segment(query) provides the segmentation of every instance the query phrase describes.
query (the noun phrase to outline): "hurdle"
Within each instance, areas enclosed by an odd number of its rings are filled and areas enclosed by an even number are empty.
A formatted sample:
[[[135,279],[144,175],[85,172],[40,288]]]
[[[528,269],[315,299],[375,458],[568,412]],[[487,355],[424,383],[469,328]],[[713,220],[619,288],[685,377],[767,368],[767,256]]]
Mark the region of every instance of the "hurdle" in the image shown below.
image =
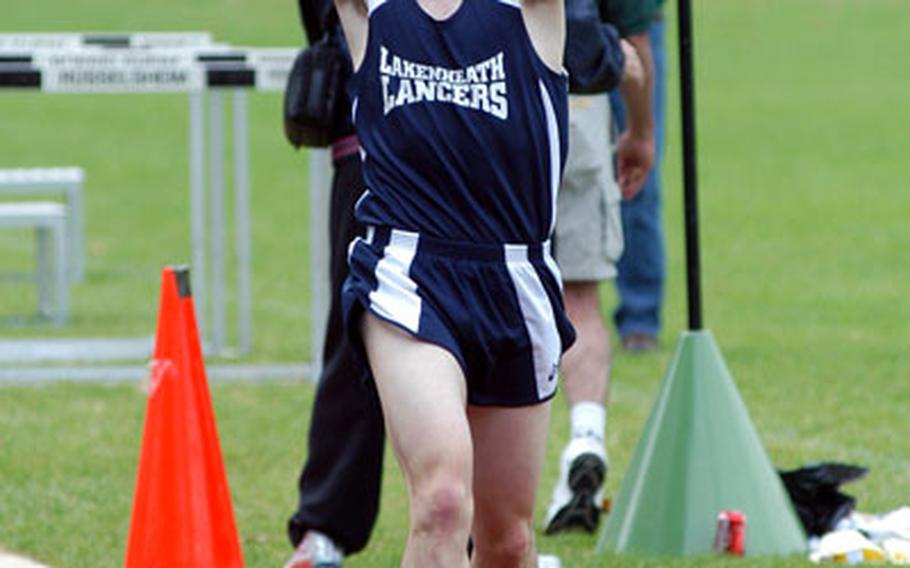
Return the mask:
[[[0,194],[5,195],[21,194],[28,195],[60,192],[64,194],[66,205],[66,232],[67,274],[71,281],[80,281],[84,279],[85,252],[83,191],[84,171],[77,167],[66,167],[64,168],[28,168],[0,169]]]
[[[75,34],[0,34],[0,89],[32,90],[38,93],[186,93],[189,97],[189,185],[191,250],[194,295],[198,298],[197,311],[206,354],[235,357],[250,352],[252,340],[251,299],[250,171],[248,140],[247,95],[249,91],[272,92],[284,90],[287,75],[299,48],[265,48],[239,47],[215,42],[207,32],[150,32],[126,34],[95,33]],[[231,95],[233,142],[233,220],[228,217],[223,153],[226,131],[223,115],[226,95]],[[227,285],[230,279],[234,287],[236,344],[228,344]],[[233,222],[233,249],[236,271],[231,279],[226,273],[228,249],[225,235]],[[123,358],[138,358],[136,339],[131,339],[122,352]],[[112,347],[116,340],[105,340],[105,357],[114,357],[119,351]],[[314,251],[325,247],[324,237],[313,241]],[[150,351],[151,341],[142,341],[143,351]],[[22,353],[37,353],[40,349],[18,350]],[[0,361],[6,360],[0,345]],[[323,295],[327,293],[322,286],[316,289]],[[310,208],[313,218],[321,217]],[[321,328],[313,337],[321,337]]]
[[[38,310],[41,315],[49,318],[56,324],[63,324],[68,319],[68,305],[67,248],[64,235],[67,222],[67,212],[62,204],[51,202],[17,202],[13,203],[0,203],[0,228],[35,229],[37,239],[35,281],[37,286]]]

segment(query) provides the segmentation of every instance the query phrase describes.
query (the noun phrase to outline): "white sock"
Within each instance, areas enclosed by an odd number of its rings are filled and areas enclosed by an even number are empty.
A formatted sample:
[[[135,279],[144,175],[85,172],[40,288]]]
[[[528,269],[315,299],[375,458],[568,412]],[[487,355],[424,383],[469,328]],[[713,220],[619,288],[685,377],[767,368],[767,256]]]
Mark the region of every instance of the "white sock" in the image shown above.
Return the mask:
[[[605,433],[607,413],[605,405],[588,401],[583,401],[575,404],[571,407],[570,418],[571,437],[592,437],[603,442]]]

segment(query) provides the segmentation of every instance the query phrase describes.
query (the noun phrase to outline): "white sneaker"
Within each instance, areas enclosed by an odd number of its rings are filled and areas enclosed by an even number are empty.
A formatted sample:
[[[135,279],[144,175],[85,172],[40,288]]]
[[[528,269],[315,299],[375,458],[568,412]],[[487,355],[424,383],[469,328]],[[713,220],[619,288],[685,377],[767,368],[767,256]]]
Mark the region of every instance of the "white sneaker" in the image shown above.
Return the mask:
[[[559,479],[554,489],[552,500],[545,519],[545,533],[549,535],[568,530],[580,529],[590,533],[597,527],[602,506],[604,480],[607,472],[607,454],[602,442],[595,438],[587,436],[572,438],[562,453]]]
[[[546,554],[539,554],[537,561],[537,568],[562,568],[562,564],[558,557],[554,555]]]
[[[294,555],[285,563],[285,568],[342,568],[343,551],[327,536],[317,531],[309,530],[295,551]]]

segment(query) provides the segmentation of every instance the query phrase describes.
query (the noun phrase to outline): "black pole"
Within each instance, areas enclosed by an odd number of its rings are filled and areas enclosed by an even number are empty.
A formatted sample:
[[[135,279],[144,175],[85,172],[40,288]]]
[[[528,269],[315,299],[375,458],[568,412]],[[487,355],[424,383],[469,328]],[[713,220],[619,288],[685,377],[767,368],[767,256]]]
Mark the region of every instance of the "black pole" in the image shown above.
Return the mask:
[[[702,309],[697,196],[695,117],[694,78],[692,50],[691,19],[690,0],[678,0],[679,58],[680,56],[682,119],[685,228],[689,330],[696,331],[702,329]]]

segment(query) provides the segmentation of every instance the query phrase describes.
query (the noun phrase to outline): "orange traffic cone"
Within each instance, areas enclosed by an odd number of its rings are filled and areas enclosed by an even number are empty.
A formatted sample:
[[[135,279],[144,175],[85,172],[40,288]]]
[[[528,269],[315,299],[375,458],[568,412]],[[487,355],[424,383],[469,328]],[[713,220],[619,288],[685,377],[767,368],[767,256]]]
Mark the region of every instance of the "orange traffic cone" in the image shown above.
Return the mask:
[[[161,300],[155,349],[151,370],[151,381],[126,558],[126,568],[241,568],[243,563],[202,357],[189,284],[189,270],[184,267],[168,267],[163,270]]]

